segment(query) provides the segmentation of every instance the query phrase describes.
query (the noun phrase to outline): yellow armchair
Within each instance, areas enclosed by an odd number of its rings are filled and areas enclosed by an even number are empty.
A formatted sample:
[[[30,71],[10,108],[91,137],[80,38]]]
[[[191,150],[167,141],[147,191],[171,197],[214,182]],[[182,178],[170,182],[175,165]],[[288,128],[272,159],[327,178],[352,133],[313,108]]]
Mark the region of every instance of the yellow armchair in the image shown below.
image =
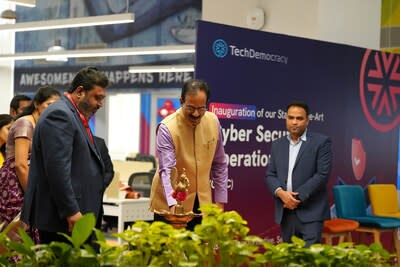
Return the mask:
[[[398,200],[398,195],[397,190],[395,185],[391,184],[369,184],[368,187],[368,192],[372,210],[373,215],[377,216],[388,217],[400,218],[400,214]]]

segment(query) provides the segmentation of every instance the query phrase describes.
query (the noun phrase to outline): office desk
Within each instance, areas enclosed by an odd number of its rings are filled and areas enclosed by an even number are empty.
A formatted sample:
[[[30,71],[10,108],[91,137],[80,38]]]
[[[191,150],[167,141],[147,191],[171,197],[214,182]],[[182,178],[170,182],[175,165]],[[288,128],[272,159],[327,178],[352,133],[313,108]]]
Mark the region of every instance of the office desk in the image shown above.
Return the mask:
[[[150,199],[142,197],[138,199],[120,199],[104,198],[103,200],[104,216],[114,216],[118,217],[118,233],[124,231],[124,223],[142,220],[143,221],[150,221],[154,219],[153,213],[149,211],[149,203]],[[119,243],[122,241],[118,238]]]

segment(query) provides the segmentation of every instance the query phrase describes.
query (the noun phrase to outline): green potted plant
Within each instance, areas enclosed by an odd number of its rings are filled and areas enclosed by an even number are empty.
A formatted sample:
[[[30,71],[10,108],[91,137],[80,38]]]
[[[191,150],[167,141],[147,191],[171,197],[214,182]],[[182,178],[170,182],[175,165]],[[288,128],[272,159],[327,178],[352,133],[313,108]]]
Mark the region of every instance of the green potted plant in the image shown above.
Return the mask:
[[[369,246],[363,245],[357,245],[355,246],[349,242],[340,244],[336,246],[321,244],[315,244],[308,248],[304,247],[305,241],[293,236],[292,243],[282,243],[275,245],[266,242],[263,244],[265,251],[262,255],[258,255],[258,261],[271,264],[274,266],[329,266],[334,267],[349,266],[390,266],[391,255],[383,248],[381,244],[373,244]]]
[[[87,214],[80,219],[76,224],[72,232],[71,236],[63,235],[69,240],[70,244],[61,242],[53,242],[49,245],[45,244],[41,244],[35,245],[31,238],[27,235],[25,231],[20,228],[18,230],[22,242],[10,241],[6,234],[8,230],[8,226],[4,232],[0,233],[0,241],[7,250],[0,257],[0,266],[99,266],[96,253],[92,247],[85,242],[93,232],[93,228],[95,224],[95,217],[91,214]],[[20,259],[17,264],[9,263],[9,257],[19,257]]]
[[[54,242],[50,244],[35,245],[28,235],[20,229],[21,242],[14,242],[9,240],[6,234],[7,229],[0,234],[0,242],[7,249],[0,257],[0,266],[16,266],[8,261],[10,256],[16,256],[20,258],[17,266],[148,266],[278,266],[390,266],[391,255],[379,244],[355,246],[351,243],[343,243],[337,246],[318,244],[306,249],[304,240],[293,237],[293,243],[283,243],[276,245],[267,242],[256,236],[250,236],[246,221],[235,211],[223,212],[215,205],[208,205],[201,208],[204,215],[202,223],[196,226],[193,232],[182,229],[175,229],[170,225],[160,222],[149,223],[145,222],[137,222],[123,232],[114,235],[125,241],[120,245],[113,245],[107,242],[102,232],[94,228],[96,220],[92,214],[86,214],[77,222],[71,235],[66,237],[69,243]],[[86,241],[94,231],[101,249],[97,253]]]

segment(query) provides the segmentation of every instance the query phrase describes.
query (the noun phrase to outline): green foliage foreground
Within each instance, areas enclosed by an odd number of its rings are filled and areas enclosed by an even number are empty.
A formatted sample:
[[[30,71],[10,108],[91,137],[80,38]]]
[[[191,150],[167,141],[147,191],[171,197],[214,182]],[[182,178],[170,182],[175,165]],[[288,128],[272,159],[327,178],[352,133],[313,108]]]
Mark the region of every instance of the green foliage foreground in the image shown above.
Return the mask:
[[[333,246],[317,244],[305,249],[303,240],[293,237],[293,243],[282,243],[275,246],[256,236],[248,235],[249,229],[244,221],[238,213],[233,211],[223,212],[213,204],[201,208],[204,217],[201,225],[196,226],[193,232],[183,229],[175,229],[170,225],[160,222],[149,223],[145,222],[137,222],[123,232],[114,235],[125,241],[123,245],[114,245],[107,243],[102,232],[94,228],[96,220],[92,214],[85,215],[76,223],[71,236],[65,236],[71,244],[56,242],[46,245],[36,245],[23,230],[19,232],[22,238],[22,242],[12,242],[6,237],[7,228],[0,236],[0,243],[7,248],[6,253],[0,255],[0,266],[15,266],[8,261],[10,256],[17,256],[21,259],[16,266],[183,266],[251,266],[376,266],[390,266],[388,261],[393,260],[393,256],[386,252],[380,244],[373,244],[369,246],[361,245],[355,246],[351,243],[343,243],[338,246]],[[85,242],[94,231],[101,251],[97,252]]]

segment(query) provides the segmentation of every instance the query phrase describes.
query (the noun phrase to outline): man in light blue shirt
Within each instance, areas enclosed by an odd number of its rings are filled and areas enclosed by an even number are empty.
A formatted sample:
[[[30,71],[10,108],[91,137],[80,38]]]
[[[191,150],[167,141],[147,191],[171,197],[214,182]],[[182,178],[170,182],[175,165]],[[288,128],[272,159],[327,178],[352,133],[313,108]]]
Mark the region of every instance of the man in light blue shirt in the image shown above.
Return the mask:
[[[307,131],[309,110],[308,106],[304,103],[300,102],[292,102],[287,108],[286,126],[289,133],[288,137],[283,137],[273,142],[271,150],[271,159],[266,176],[266,180],[268,187],[273,195],[275,200],[275,222],[281,226],[282,237],[284,242],[290,242],[293,235],[301,238],[306,241],[306,246],[321,242],[321,234],[324,220],[329,218],[329,205],[328,200],[327,185],[331,169],[332,154],[331,147],[331,138],[320,134]]]

